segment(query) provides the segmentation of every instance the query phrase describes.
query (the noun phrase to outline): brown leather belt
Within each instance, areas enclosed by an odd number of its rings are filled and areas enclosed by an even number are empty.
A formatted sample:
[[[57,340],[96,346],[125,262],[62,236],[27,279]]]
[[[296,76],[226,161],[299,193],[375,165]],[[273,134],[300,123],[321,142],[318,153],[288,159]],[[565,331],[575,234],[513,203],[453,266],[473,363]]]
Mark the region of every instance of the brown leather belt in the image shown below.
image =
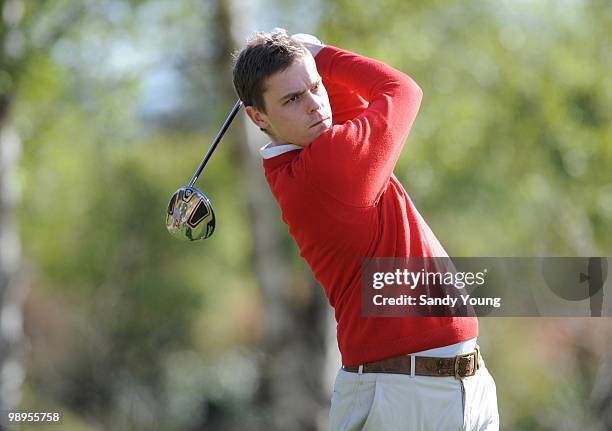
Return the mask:
[[[441,358],[417,356],[414,357],[415,364],[414,375],[423,376],[444,377],[453,376],[458,379],[473,376],[480,367],[480,355],[479,346],[476,346],[474,352],[463,354],[448,358]],[[411,374],[411,355],[402,355],[368,363],[358,366],[342,366],[343,370],[350,372],[375,373]]]

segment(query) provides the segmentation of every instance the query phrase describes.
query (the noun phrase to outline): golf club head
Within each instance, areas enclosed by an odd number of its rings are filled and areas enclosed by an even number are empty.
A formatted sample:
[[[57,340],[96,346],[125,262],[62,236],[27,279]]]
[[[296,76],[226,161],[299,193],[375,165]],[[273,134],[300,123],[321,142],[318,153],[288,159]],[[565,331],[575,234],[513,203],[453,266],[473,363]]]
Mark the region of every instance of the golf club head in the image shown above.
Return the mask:
[[[166,226],[171,235],[185,241],[194,241],[208,238],[213,234],[215,226],[215,217],[212,206],[208,198],[202,193],[194,187],[183,187],[176,191],[173,195],[168,205],[166,219]]]

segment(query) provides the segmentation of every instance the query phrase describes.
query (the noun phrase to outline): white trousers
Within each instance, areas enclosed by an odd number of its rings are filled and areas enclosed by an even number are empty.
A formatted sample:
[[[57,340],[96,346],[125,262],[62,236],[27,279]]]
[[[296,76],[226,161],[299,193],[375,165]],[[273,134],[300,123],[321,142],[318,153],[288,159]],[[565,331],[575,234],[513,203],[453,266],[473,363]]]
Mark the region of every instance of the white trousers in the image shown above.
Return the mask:
[[[380,373],[365,373],[361,374],[339,370],[336,378],[331,402],[330,419],[330,431],[484,431],[499,430],[499,422],[495,382],[486,367],[481,357],[480,368],[475,375],[461,380],[450,377],[411,376],[407,375]]]

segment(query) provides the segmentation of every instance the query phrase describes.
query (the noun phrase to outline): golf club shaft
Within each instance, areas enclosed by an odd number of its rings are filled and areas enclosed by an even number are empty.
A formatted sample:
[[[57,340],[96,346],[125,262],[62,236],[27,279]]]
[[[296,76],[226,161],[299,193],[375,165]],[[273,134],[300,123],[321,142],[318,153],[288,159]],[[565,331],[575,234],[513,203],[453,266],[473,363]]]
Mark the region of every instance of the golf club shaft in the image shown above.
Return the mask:
[[[232,110],[217,135],[197,170],[196,171],[188,185],[188,187],[193,187],[203,169],[212,155],[221,139],[236,115],[240,109],[242,105],[241,100],[238,100],[235,104]]]

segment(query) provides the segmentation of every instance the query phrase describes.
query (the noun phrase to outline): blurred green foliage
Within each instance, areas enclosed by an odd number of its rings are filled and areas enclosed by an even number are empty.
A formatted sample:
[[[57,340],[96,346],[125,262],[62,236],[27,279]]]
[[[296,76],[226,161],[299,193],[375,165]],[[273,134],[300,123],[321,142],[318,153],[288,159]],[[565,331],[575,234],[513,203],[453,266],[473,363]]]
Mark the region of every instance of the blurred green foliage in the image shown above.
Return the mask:
[[[452,255],[564,255],[603,254],[612,247],[611,207],[612,177],[609,170],[612,160],[611,141],[612,86],[607,78],[612,60],[607,44],[612,35],[612,13],[609,3],[600,1],[568,2],[562,8],[555,2],[423,2],[416,4],[389,0],[383,5],[366,1],[334,2],[336,13],[330,13],[323,25],[323,39],[382,60],[411,75],[424,90],[423,103],[396,172],[436,233],[441,237]]]

